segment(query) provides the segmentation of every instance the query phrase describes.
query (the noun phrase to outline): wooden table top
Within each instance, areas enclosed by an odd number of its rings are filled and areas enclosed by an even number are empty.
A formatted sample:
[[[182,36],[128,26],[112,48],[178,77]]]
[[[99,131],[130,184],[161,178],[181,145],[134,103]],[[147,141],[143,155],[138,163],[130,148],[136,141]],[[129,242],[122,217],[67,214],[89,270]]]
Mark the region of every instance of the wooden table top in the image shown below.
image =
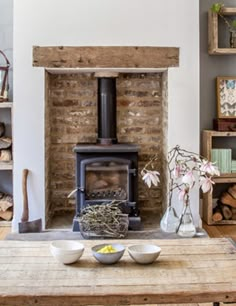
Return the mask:
[[[223,238],[204,238],[200,239],[194,238],[192,239],[166,240],[115,240],[127,246],[139,243],[150,243],[159,245],[162,249],[160,257],[152,265],[138,265],[129,256],[127,249],[121,260],[113,265],[102,265],[95,260],[91,253],[91,246],[105,241],[85,240],[81,241],[85,246],[84,254],[78,262],[70,265],[64,265],[57,262],[51,254],[49,249],[50,241],[0,241],[0,306],[21,305],[45,305],[71,305],[126,305],[135,304],[182,303],[219,302],[236,302],[236,249],[229,239]],[[105,240],[107,244],[113,240]]]

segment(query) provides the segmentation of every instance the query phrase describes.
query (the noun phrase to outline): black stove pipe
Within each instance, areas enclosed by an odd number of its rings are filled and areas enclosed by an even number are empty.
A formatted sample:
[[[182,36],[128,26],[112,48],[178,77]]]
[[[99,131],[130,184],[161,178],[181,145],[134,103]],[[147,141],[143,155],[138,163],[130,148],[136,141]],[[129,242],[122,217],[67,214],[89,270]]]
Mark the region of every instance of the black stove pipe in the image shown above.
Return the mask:
[[[112,77],[99,77],[98,80],[97,103],[98,123],[98,134],[97,143],[99,144],[108,145],[117,143],[117,133],[116,129],[117,125],[116,114],[116,78]]]

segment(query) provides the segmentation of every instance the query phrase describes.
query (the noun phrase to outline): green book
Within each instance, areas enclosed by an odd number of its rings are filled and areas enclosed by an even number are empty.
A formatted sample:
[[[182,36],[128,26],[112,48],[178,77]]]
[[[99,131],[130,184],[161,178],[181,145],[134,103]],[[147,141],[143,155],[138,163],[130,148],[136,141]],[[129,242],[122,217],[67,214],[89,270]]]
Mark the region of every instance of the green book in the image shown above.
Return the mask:
[[[232,160],[231,165],[231,171],[232,173],[236,173],[236,160]]]
[[[211,152],[211,160],[212,162],[216,162],[217,167],[218,166],[220,173],[231,173],[232,163],[232,149],[212,149]]]

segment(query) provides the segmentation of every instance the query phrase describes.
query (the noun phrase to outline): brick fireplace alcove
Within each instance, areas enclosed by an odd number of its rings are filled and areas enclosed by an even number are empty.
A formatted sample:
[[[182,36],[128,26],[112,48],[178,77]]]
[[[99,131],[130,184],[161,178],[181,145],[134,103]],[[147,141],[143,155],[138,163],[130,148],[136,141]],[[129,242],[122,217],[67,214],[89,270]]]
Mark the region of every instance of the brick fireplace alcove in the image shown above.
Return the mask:
[[[166,175],[164,157],[167,151],[168,105],[167,93],[168,79],[167,68],[178,66],[178,48],[138,47],[34,47],[34,66],[44,67],[46,71],[45,78],[46,97],[45,108],[45,152],[46,220],[45,219],[48,228],[54,217],[60,215],[71,215],[71,224],[75,208],[75,200],[66,197],[75,187],[75,156],[73,149],[77,143],[95,143],[97,136],[97,83],[94,73],[106,71],[119,73],[116,81],[117,91],[117,135],[119,143],[125,143],[136,144],[140,146],[139,159],[139,171],[156,152],[159,157],[155,165],[161,174],[161,183],[158,187],[148,189],[139,178],[138,193],[138,205],[141,212],[141,218],[148,214],[160,216],[166,204]]]

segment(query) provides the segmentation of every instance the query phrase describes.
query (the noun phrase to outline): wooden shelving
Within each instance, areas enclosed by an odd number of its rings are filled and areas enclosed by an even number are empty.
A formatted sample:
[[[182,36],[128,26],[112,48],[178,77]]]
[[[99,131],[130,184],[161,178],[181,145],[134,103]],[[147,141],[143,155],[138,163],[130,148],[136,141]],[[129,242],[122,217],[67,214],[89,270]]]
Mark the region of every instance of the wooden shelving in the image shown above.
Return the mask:
[[[213,147],[213,137],[236,137],[236,132],[225,132],[208,130],[204,130],[203,132],[202,139],[202,155],[208,159],[209,160],[211,160],[211,150]],[[208,225],[231,224],[236,224],[236,220],[223,220],[216,222],[212,220],[214,201],[213,194],[209,193],[205,193],[207,194],[203,194],[203,219]],[[215,185],[220,184],[231,184],[236,183],[236,173],[224,173],[218,177],[213,177],[213,181],[215,182]]]
[[[12,108],[13,104],[12,102],[0,102],[0,108]]]
[[[11,161],[7,162],[0,162],[0,170],[12,170],[13,168],[13,162]]]
[[[10,122],[7,121],[7,124],[12,125],[12,114],[13,102],[0,102],[0,113],[3,113],[3,116],[1,117],[1,121],[5,123],[5,114],[8,114],[7,117],[10,112]],[[13,169],[13,162],[12,160],[10,161],[0,161],[0,171],[12,171]],[[3,227],[10,227],[11,225],[11,221],[5,221],[5,220],[1,218],[0,221],[0,226]],[[12,131],[9,131],[8,132],[6,137],[12,137]],[[4,173],[2,177],[6,177]],[[7,177],[10,177],[8,176],[10,175],[6,174]],[[4,110],[7,110],[5,113]],[[11,130],[11,128],[9,129]],[[1,189],[0,191],[2,191]],[[10,188],[11,190],[11,187]]]
[[[219,39],[218,26],[218,21],[219,17],[217,13],[215,13],[210,10],[209,9],[208,16],[208,53],[212,55],[235,55],[236,53],[236,48],[219,48],[219,42],[218,44]],[[225,7],[223,8],[222,9],[222,15],[229,16],[236,16],[236,8],[233,8]]]

